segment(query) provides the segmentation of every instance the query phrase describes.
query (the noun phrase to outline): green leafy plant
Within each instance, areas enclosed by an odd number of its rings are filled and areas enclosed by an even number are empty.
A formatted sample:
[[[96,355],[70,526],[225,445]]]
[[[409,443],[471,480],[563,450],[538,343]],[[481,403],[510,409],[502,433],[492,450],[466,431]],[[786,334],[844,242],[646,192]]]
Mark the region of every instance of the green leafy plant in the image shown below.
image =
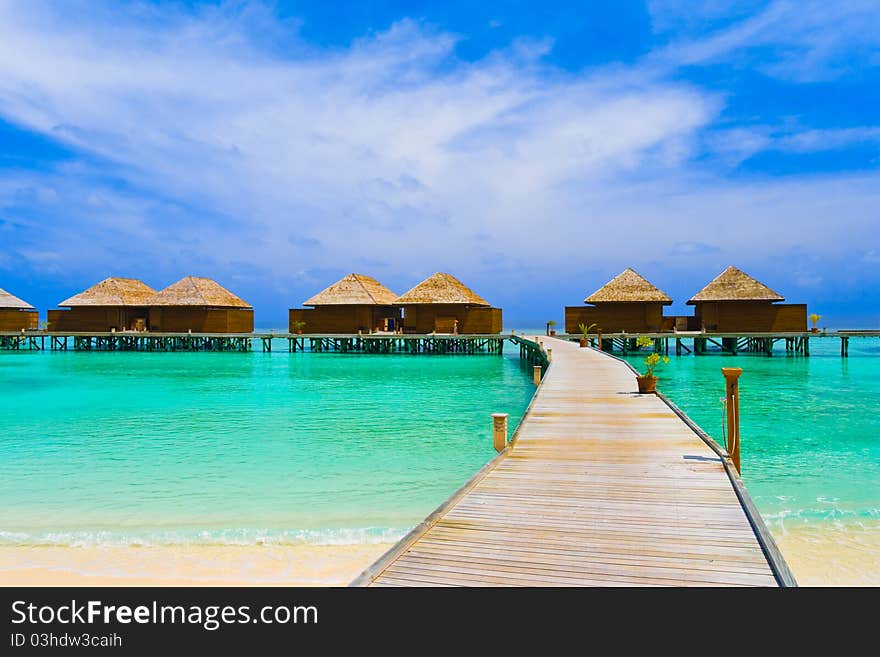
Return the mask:
[[[822,316],[816,313],[812,313],[809,317],[810,320],[814,328],[816,327],[819,321],[822,317]]]
[[[596,323],[593,323],[588,326],[583,323],[579,323],[579,329],[581,332],[584,339],[587,339],[589,334],[597,325]]]
[[[667,364],[669,363],[669,358],[661,355],[656,351],[654,342],[651,338],[645,337],[638,338],[636,343],[638,348],[650,347],[652,351],[644,360],[646,368],[645,376],[650,377],[654,377],[654,370],[660,363]]]
[[[294,332],[296,332],[300,331],[305,327],[306,323],[307,322],[301,321],[295,321],[291,323],[291,327]]]

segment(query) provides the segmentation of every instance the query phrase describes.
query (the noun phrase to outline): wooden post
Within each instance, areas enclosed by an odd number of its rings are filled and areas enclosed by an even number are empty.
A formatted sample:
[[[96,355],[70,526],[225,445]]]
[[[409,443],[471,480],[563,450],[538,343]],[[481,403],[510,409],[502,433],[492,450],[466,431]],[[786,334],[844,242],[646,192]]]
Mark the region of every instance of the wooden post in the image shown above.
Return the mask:
[[[552,358],[552,350],[553,349],[550,348],[546,349],[547,358],[548,362],[550,362]]]
[[[504,413],[492,413],[493,423],[493,446],[497,452],[501,452],[507,446],[508,422],[508,414]]]
[[[598,342],[598,350],[601,351],[603,350],[602,337],[602,332],[601,330],[597,330]]]
[[[742,368],[722,368],[722,373],[725,378],[726,386],[727,420],[728,427],[727,446],[728,453],[737,471],[741,475],[740,452],[739,400],[738,385],[738,380],[742,373]]]
[[[533,368],[533,381],[536,386],[540,384],[542,377],[542,367],[539,365],[534,365]]]

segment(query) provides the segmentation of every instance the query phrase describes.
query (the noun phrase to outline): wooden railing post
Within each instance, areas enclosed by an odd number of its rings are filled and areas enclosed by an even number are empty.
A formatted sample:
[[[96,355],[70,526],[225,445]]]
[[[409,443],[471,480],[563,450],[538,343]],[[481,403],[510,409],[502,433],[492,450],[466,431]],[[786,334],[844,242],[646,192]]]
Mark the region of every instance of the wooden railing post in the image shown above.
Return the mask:
[[[533,368],[533,381],[536,386],[540,384],[542,377],[542,367],[539,365],[534,365]]]
[[[504,450],[507,444],[508,428],[508,413],[492,413],[493,423],[493,446],[498,453]]]
[[[741,473],[740,450],[740,437],[738,380],[742,373],[742,368],[722,368],[722,373],[725,377],[728,433],[727,440],[727,451],[738,473]]]

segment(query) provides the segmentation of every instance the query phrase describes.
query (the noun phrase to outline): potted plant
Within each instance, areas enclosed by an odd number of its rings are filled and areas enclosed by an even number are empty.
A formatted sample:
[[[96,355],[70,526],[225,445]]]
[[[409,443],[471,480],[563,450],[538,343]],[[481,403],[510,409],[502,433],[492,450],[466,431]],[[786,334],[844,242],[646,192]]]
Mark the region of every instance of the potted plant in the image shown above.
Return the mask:
[[[291,327],[295,333],[301,335],[306,324],[304,321],[295,321],[291,323]]]
[[[587,326],[583,323],[579,323],[579,330],[581,331],[582,335],[579,342],[582,349],[588,347],[588,335],[592,329],[598,325],[595,322]]]
[[[557,322],[553,320],[551,320],[547,322],[547,334],[552,337],[556,335],[556,331],[553,327],[557,326]]]
[[[820,314],[812,313],[809,317],[812,324],[811,333],[818,333],[819,331],[817,326],[818,322],[822,317]]]
[[[636,344],[638,348],[647,347],[651,347],[651,352],[644,360],[646,367],[646,371],[644,375],[637,377],[639,392],[640,394],[653,393],[656,391],[656,384],[657,378],[654,374],[655,367],[661,363],[669,364],[669,357],[661,357],[654,347],[655,343],[651,338],[645,337],[639,337]]]

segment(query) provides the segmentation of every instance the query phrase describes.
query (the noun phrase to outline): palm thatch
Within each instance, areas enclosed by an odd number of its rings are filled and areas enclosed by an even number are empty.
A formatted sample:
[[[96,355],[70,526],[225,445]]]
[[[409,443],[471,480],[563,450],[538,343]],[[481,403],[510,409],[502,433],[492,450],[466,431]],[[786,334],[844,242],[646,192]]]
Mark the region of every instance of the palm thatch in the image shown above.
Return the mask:
[[[0,289],[0,309],[35,310],[34,307],[21,299],[16,297],[2,289]]]
[[[138,279],[110,277],[101,281],[88,289],[59,303],[59,307],[108,306],[146,306],[148,300],[156,294],[155,290]]]
[[[782,296],[736,267],[730,266],[717,276],[687,302],[692,305],[701,302],[732,301],[767,301],[772,302],[785,300]]]
[[[412,304],[461,304],[485,306],[489,306],[489,303],[450,274],[439,272],[429,277],[395,300],[395,304],[401,305]]]
[[[366,275],[351,273],[307,300],[303,305],[308,306],[347,305],[392,305],[398,296],[376,280]]]
[[[150,299],[147,305],[152,306],[187,306],[225,308],[252,308],[249,304],[226,289],[210,278],[189,276],[182,279],[165,288]]]
[[[668,305],[672,303],[671,298],[632,269],[628,268],[614,278],[585,299],[584,302],[589,304],[606,303],[636,303],[653,302]]]

